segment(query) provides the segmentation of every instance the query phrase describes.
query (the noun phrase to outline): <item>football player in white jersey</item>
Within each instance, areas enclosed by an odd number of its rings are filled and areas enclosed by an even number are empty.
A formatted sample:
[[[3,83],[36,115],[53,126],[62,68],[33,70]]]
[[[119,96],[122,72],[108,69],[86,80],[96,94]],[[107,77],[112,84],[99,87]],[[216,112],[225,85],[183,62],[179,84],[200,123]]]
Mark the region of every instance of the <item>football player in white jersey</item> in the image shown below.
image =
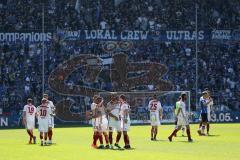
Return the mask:
[[[122,94],[122,95],[119,96],[120,106],[120,114],[121,124],[121,128],[123,132],[125,146],[124,147],[125,149],[129,149],[131,148],[130,144],[130,140],[127,132],[129,131],[130,127],[130,115],[129,117],[130,111],[130,107],[128,103],[126,101],[126,96]]]
[[[151,127],[152,125],[151,130],[151,141],[156,140],[156,138],[158,131],[158,127],[160,124],[160,120],[162,120],[162,115],[163,111],[160,101],[158,100],[156,95],[154,95],[152,100],[149,101],[148,108],[150,112],[150,117]]]
[[[108,127],[109,131],[109,135],[110,149],[113,149],[113,144],[112,146],[113,139],[112,135],[114,130],[117,131],[117,135],[115,145],[118,149],[122,148],[119,146],[119,142],[121,137],[121,130],[120,115],[120,104],[118,102],[118,98],[115,94],[111,95],[110,100],[107,104],[108,121],[109,121]]]
[[[103,148],[102,145],[103,147],[103,139],[102,134],[98,131],[100,130],[99,128],[101,124],[100,122],[101,118],[100,120],[101,115],[98,109],[98,106],[102,105],[103,102],[101,97],[100,97],[96,95],[93,98],[93,103],[91,105],[91,117],[90,117],[92,120],[93,130],[94,128],[93,140],[92,147],[94,148],[99,148],[99,147],[97,147],[97,142],[98,138],[100,142],[100,148]]]
[[[35,127],[35,120],[36,112],[36,108],[32,103],[32,99],[30,98],[27,99],[27,103],[24,107],[23,112],[23,123],[26,128],[27,132],[30,137],[29,144],[32,144],[32,141],[33,139],[33,143],[36,144],[36,136],[33,135],[33,131]]]
[[[47,99],[43,98],[42,100],[42,104],[41,105],[37,107],[37,113],[39,128],[41,142],[41,146],[46,145],[47,145],[47,138],[49,126],[48,123],[49,125],[48,121],[50,117],[52,114],[52,110],[49,106],[48,108],[48,103]]]
[[[48,126],[49,124],[48,135],[48,139],[49,139],[48,143],[51,144],[52,144],[52,140],[53,130],[52,130],[54,127],[54,119],[56,107],[54,106],[53,102],[49,100],[49,98],[47,94],[45,94],[44,93],[43,98],[47,99],[48,106],[52,111],[52,113],[50,117],[49,116],[48,124],[49,122]]]
[[[177,102],[179,107],[177,113],[177,119],[178,119],[177,123],[177,127],[168,138],[170,142],[171,142],[174,135],[180,130],[182,126],[186,126],[186,130],[188,138],[188,141],[191,142],[192,142],[192,140],[190,132],[190,128],[189,124],[188,115],[186,109],[186,105],[187,95],[186,93],[182,93],[181,96],[181,100]]]
[[[107,130],[108,132],[108,122],[107,115],[105,110],[105,106],[103,105],[103,101],[102,97],[99,98],[101,98],[100,100],[101,102],[98,106],[97,104],[98,110],[97,108],[99,116],[98,118],[100,123],[98,129],[98,133],[102,135],[103,133],[105,140],[106,144],[105,148],[108,149],[109,147],[109,140]],[[105,147],[102,145],[101,145],[97,148],[102,149]]]

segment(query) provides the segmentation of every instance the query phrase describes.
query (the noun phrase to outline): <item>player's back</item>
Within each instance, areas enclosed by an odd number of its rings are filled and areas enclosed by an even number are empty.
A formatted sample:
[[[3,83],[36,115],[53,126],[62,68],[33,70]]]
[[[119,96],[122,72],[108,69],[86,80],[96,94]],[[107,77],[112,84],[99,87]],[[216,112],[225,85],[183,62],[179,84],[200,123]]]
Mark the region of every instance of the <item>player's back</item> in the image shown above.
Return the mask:
[[[152,112],[158,113],[159,112],[161,108],[161,104],[160,101],[156,100],[151,100],[149,103],[148,107],[151,113]]]
[[[51,112],[51,108],[49,108],[49,107],[44,105],[40,105],[37,109],[38,113],[38,120],[48,120],[50,118]]]
[[[36,107],[35,106],[31,104],[28,104],[24,106],[24,110],[22,110],[26,112],[26,117],[27,121],[34,121],[35,119]]]

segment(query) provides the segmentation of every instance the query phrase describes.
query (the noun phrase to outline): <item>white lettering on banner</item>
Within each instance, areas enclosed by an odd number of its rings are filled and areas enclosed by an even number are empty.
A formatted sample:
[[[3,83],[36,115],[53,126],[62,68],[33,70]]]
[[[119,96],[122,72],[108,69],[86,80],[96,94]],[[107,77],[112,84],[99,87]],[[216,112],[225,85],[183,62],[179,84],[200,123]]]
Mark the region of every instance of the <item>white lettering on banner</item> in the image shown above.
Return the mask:
[[[28,33],[30,32],[26,33],[21,33],[17,32],[7,33],[0,32],[0,42],[6,42],[4,41],[11,42],[15,42],[20,40],[21,41],[39,42],[43,41],[47,41],[47,42],[51,40],[52,38],[52,34],[51,32],[43,33],[34,32]]]
[[[149,32],[147,31],[125,31],[121,32],[121,40],[146,40]]]
[[[113,30],[84,30],[85,34],[85,39],[89,40],[93,40],[97,39],[102,40],[116,40],[117,38],[116,34],[115,36],[115,31]]]
[[[5,126],[6,128],[8,125],[8,118],[6,116],[5,118],[1,117],[0,120],[0,126],[3,127]]]
[[[168,40],[195,40],[198,34],[198,40],[203,40],[204,38],[204,31],[201,30],[200,32],[199,30],[197,34],[196,31],[166,31],[167,39]]]
[[[223,39],[229,40],[231,37],[231,30],[213,30],[212,33],[212,39],[222,39],[225,40]]]

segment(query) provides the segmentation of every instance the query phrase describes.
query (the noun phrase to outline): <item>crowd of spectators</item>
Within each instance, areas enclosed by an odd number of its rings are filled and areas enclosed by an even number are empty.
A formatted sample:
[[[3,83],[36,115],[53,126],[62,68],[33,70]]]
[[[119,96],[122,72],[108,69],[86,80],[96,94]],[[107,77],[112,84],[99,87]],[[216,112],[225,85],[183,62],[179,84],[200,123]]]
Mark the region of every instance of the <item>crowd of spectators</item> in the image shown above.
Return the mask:
[[[170,1],[166,0],[135,0],[127,1],[121,0],[120,4],[116,5],[116,1],[98,0],[79,0],[79,6],[76,5],[76,0],[65,1],[63,0],[49,0],[43,5],[44,9],[45,29],[55,31],[61,29],[69,30],[88,29],[104,29],[127,30],[133,29],[146,30],[163,30],[168,28],[175,29],[195,29],[195,12],[196,6],[198,11],[198,27],[206,29],[240,29],[240,1],[236,0],[211,0],[213,1],[202,0],[196,3],[195,1],[177,0]],[[11,44],[7,42],[0,42],[0,104],[4,111],[21,110],[27,97],[32,96],[35,102],[39,102],[42,92],[42,43],[18,42]],[[199,54],[198,61],[198,93],[201,93],[202,89],[208,87],[211,91],[216,103],[222,110],[227,109],[236,110],[240,110],[240,103],[239,99],[240,95],[240,42],[199,42],[198,49]],[[130,62],[147,61],[154,62],[158,62],[167,66],[169,70],[163,79],[170,81],[174,85],[173,90],[188,90],[192,91],[193,105],[195,100],[194,94],[195,90],[196,75],[195,44],[192,42],[163,42],[143,41],[133,43],[133,47],[128,52]],[[37,0],[2,0],[0,3],[0,32],[17,31],[23,31],[42,30],[42,6]],[[104,51],[102,49],[102,42],[83,41],[67,42],[56,39],[45,44],[45,82],[51,71],[64,61],[75,55],[91,53],[97,55],[102,55]],[[98,85],[80,81],[81,74],[76,71],[67,81],[67,83],[76,83],[91,86],[105,90],[111,90],[111,81],[103,75],[98,80]],[[45,87],[56,102],[61,96],[48,89],[48,85],[46,82]],[[154,86],[149,85],[149,90],[153,90]]]

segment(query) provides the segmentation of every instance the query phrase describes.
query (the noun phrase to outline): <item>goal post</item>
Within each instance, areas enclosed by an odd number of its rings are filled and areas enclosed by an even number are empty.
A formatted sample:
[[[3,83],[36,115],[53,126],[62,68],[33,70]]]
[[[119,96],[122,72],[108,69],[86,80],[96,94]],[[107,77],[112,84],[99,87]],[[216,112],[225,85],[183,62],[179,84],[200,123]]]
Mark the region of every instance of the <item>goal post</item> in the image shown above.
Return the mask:
[[[130,119],[131,117],[131,123],[134,124],[145,124],[150,123],[149,119],[149,115],[148,104],[151,99],[155,94],[161,103],[163,108],[163,118],[161,122],[164,123],[173,123],[175,118],[174,115],[174,107],[181,93],[185,92],[187,95],[187,103],[186,101],[187,110],[190,114],[190,91],[167,91],[149,92],[145,92],[141,91],[143,92],[99,92],[99,95],[104,98],[104,103],[105,107],[107,103],[110,99],[110,95],[114,94],[118,96],[122,94],[126,96],[128,102],[131,108]]]

